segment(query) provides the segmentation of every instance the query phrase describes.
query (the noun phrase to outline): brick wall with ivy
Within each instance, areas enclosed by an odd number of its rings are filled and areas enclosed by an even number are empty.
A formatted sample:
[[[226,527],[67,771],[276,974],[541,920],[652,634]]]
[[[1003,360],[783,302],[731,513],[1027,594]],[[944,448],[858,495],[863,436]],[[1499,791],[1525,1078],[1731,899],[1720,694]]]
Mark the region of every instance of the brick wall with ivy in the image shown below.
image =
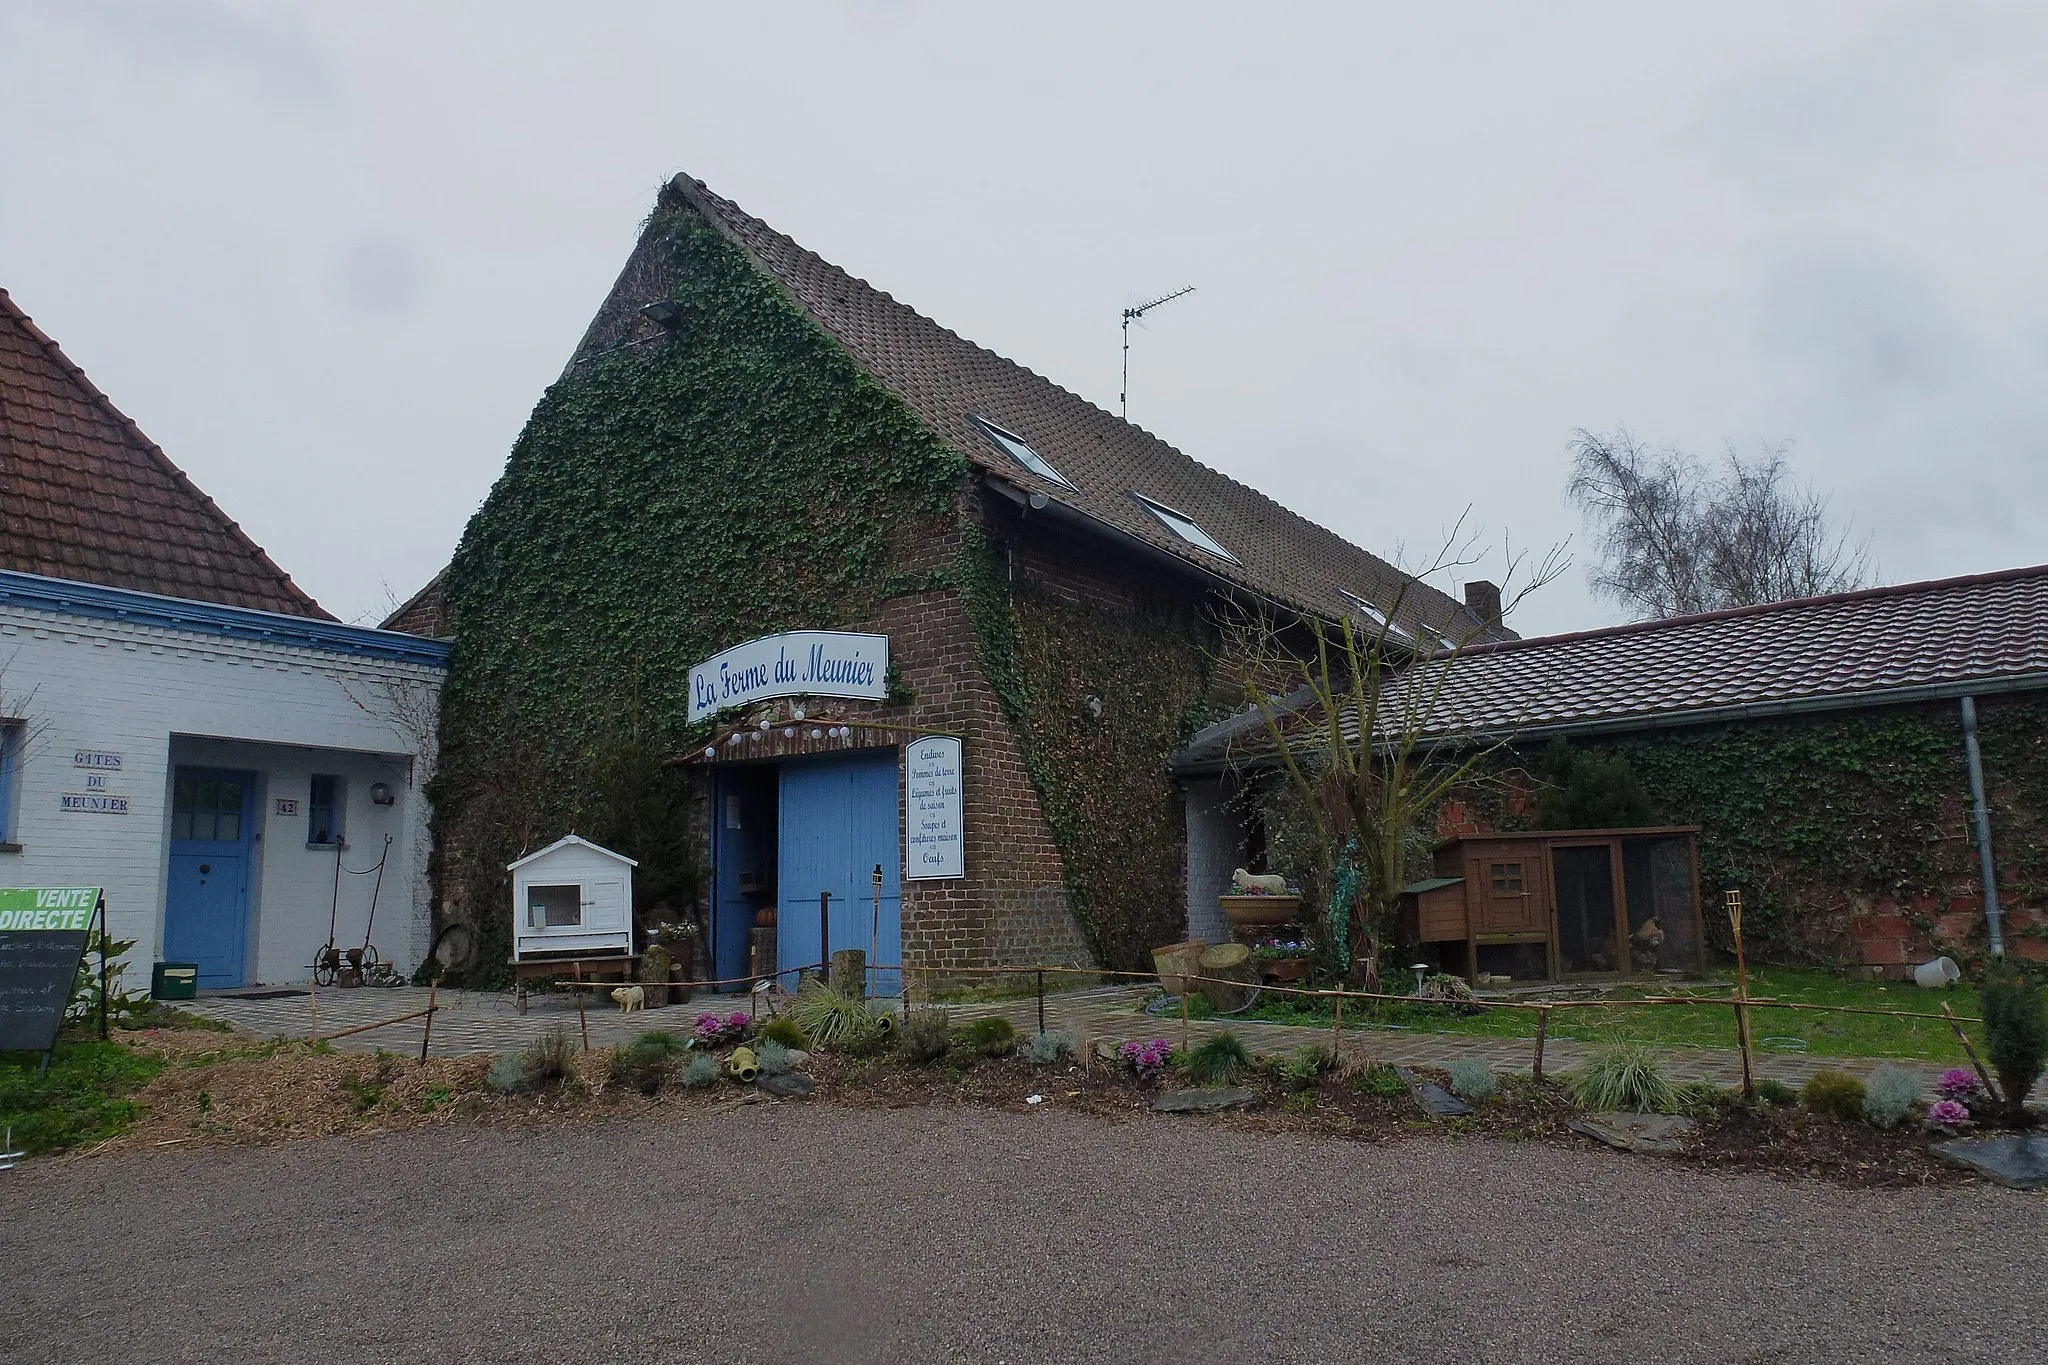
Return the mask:
[[[1782,961],[1875,968],[1893,975],[1939,951],[1974,961],[1985,951],[1985,925],[1958,706],[1947,702],[1665,730],[1579,744],[1625,757],[1652,803],[1654,823],[1699,824],[1702,881],[1710,938],[1727,948],[1727,924],[1716,912],[1723,889],[1745,890],[1747,941],[1761,957]],[[2010,951],[2048,959],[2048,704],[2048,700],[2026,697],[1980,700],[1979,729]],[[1534,827],[1534,753],[1499,764],[1499,784],[1466,794],[1445,816],[1441,833]]]
[[[488,500],[472,520],[443,581],[455,632],[435,796],[440,914],[475,925],[480,963],[503,963],[509,938],[508,860],[571,829],[639,857],[638,899],[703,903],[704,768],[668,760],[701,747],[712,728],[686,723],[688,668],[722,647],[769,632],[802,628],[874,629],[890,633],[899,693],[889,707],[841,706],[856,723],[864,717],[964,735],[969,877],[904,887],[905,959],[963,971],[994,960],[1138,962],[1182,922],[1181,815],[1166,759],[1206,713],[1214,638],[1202,593],[1026,523],[976,483],[967,464],[832,341],[745,254],[678,200],[665,196],[571,370],[542,397]],[[632,331],[639,302],[673,297],[684,315],[673,337],[651,341]]]

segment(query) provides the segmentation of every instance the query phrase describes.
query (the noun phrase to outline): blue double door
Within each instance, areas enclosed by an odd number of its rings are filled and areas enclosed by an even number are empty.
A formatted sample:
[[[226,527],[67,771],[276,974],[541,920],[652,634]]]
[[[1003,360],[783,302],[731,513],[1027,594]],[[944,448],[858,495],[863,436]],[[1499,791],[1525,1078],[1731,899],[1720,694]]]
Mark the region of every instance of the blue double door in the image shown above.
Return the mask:
[[[171,836],[164,927],[164,960],[197,963],[200,987],[232,987],[248,984],[249,888],[255,806],[253,773],[178,767],[173,780]]]
[[[869,962],[897,967],[901,962],[901,857],[897,756],[894,750],[784,764],[780,770],[778,837],[778,967],[787,972],[823,961],[826,949],[858,948],[869,953]],[[900,972],[871,973],[870,986],[877,995],[899,994]],[[825,917],[821,920],[821,893],[831,893]]]

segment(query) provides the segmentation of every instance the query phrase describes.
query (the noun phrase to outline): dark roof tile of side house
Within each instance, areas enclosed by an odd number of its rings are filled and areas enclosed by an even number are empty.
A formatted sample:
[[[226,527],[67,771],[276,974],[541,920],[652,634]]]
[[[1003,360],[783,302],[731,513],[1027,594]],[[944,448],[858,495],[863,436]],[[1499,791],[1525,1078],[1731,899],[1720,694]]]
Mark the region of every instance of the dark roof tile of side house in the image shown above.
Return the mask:
[[[326,620],[333,619],[124,415],[0,289],[0,527],[0,569],[175,597]]]
[[[819,257],[693,180],[677,175],[664,199],[685,202],[736,243],[872,376],[901,399],[928,427],[991,477],[1028,495],[1038,494],[1092,526],[1292,608],[1331,619],[1357,611],[1343,595],[1350,591],[1386,610],[1406,586],[1399,625],[1422,628],[1420,642],[1434,646],[1437,631],[1463,639],[1482,629],[1461,603],[1240,483],[1202,465],[1169,444],[1025,368],[957,335]],[[633,328],[639,307],[659,299],[663,279],[652,238],[645,235],[578,349],[578,359],[613,345]],[[447,626],[437,587],[431,584],[386,623],[388,628],[441,634]],[[974,417],[1013,433],[1065,478],[1047,478],[1002,452]],[[1234,558],[1225,560],[1198,547],[1145,507],[1142,497],[1186,516]]]
[[[1975,694],[2048,689],[2048,565],[1793,600],[1561,635],[1475,645],[1451,661],[1431,717],[1435,731],[1459,734],[1561,734],[1640,729]],[[1238,716],[1197,735],[1175,762],[1187,771],[1217,764],[1229,749],[1250,762],[1266,747],[1261,727]]]

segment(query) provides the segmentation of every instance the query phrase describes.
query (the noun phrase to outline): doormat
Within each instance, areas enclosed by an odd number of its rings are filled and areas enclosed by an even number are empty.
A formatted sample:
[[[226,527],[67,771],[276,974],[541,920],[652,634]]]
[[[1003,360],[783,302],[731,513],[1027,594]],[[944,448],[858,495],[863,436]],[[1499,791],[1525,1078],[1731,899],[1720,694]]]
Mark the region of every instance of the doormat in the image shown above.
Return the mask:
[[[216,999],[243,1001],[257,1001],[299,997],[308,993],[301,989],[277,989],[271,990],[217,996]]]

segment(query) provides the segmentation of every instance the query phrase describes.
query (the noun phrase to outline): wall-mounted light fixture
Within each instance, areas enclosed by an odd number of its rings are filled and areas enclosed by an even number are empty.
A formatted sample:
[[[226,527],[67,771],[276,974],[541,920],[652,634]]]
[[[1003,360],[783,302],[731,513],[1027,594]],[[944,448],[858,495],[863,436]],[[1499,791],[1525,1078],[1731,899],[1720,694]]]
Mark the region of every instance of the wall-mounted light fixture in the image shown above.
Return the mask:
[[[679,303],[670,299],[663,299],[646,304],[640,308],[639,313],[643,318],[666,330],[673,330],[678,327],[682,319],[683,308]]]
[[[382,782],[376,782],[370,788],[370,798],[373,804],[379,806],[390,806],[395,804],[395,795],[391,786]]]

